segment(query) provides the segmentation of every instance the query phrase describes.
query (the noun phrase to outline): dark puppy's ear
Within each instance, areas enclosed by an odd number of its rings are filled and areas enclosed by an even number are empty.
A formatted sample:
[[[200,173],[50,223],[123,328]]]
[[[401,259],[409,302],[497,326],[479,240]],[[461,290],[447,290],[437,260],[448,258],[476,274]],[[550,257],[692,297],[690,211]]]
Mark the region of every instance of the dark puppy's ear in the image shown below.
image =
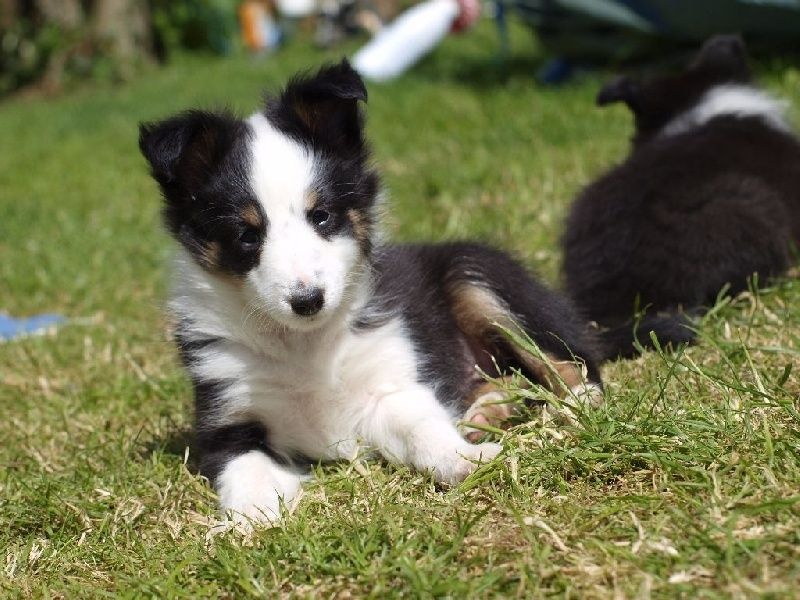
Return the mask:
[[[282,121],[287,117],[306,130],[314,141],[337,148],[351,146],[358,149],[363,146],[362,123],[358,102],[367,100],[367,91],[363,80],[344,58],[338,65],[325,66],[311,76],[301,76],[290,81],[278,100],[278,107],[272,102],[268,108],[278,113]]]
[[[706,41],[689,66],[689,70],[705,71],[718,76],[737,80],[746,81],[750,79],[750,71],[748,67],[748,58],[745,45],[740,35],[715,35]]]
[[[235,132],[237,122],[230,114],[199,111],[189,111],[159,122],[141,123],[139,127],[139,148],[150,164],[153,177],[165,189],[179,183],[187,183],[208,173],[208,170],[222,158],[229,148]]]
[[[596,98],[596,105],[603,106],[621,101],[626,103],[633,112],[637,112],[639,108],[641,93],[642,92],[640,84],[636,81],[626,76],[619,76],[604,85],[599,92]]]

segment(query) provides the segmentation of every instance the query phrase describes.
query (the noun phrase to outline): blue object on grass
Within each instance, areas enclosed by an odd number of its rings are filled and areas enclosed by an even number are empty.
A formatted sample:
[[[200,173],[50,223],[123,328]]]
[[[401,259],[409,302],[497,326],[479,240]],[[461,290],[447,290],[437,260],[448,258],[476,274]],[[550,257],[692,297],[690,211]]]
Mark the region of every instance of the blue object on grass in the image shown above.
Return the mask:
[[[559,57],[548,60],[536,76],[541,83],[551,85],[563,83],[570,78],[574,70],[573,64],[569,60]]]
[[[63,316],[55,314],[47,314],[37,315],[27,318],[14,318],[0,313],[0,341],[10,340],[19,337],[44,333],[49,329],[65,321]]]

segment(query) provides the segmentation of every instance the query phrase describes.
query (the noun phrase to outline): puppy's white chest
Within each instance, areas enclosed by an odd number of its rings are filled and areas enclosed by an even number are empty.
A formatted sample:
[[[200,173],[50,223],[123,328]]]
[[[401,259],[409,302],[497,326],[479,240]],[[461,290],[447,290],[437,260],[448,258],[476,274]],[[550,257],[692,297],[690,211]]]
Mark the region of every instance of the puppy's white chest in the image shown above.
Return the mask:
[[[288,448],[319,458],[335,458],[353,455],[362,437],[363,429],[384,398],[417,384],[417,367],[414,349],[399,320],[393,320],[373,330],[346,333],[329,345],[295,350],[287,354],[281,365],[271,365],[269,369],[272,376],[262,380],[254,387],[252,396],[253,410],[268,427],[272,443],[279,447]]]

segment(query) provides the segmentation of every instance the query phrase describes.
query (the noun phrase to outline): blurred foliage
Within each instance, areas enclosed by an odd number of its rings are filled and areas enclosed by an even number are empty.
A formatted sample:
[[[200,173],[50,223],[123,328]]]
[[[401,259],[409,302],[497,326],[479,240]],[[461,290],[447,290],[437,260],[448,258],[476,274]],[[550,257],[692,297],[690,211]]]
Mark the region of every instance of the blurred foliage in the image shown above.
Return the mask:
[[[239,3],[235,0],[151,0],[150,5],[158,52],[162,58],[180,49],[211,51],[218,54],[227,54],[233,50],[238,28],[236,11]]]
[[[0,31],[0,95],[21,87],[33,81],[44,71],[48,58],[59,45],[62,36],[57,27],[51,24],[36,27],[28,19],[18,19],[6,29]]]
[[[162,61],[168,59],[169,55],[181,50],[212,52],[218,54],[227,54],[233,50],[238,36],[237,0],[151,0],[143,8],[150,40],[140,47],[141,56],[119,56],[113,52],[113,41],[98,35],[93,26],[92,9],[105,0],[84,1],[85,21],[73,29],[66,28],[37,12],[35,2],[21,1],[20,15],[0,23],[0,96],[28,86],[39,87],[45,92],[57,91],[70,81],[89,78],[111,80],[127,79],[141,63],[157,58]],[[125,27],[124,22],[114,26]]]

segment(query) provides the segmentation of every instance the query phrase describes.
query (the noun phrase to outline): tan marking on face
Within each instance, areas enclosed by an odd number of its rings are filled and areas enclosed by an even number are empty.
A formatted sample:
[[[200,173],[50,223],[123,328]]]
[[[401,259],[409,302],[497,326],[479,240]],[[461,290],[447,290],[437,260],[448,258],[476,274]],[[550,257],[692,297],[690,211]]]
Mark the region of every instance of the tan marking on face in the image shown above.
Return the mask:
[[[251,205],[247,205],[241,210],[240,216],[247,224],[255,228],[260,229],[263,225],[263,219],[261,214],[255,206]]]
[[[220,242],[212,241],[203,246],[198,255],[201,263],[205,268],[213,270],[218,268],[221,250]]]
[[[238,275],[226,272],[220,269],[220,263],[221,246],[218,241],[210,241],[198,252],[197,256],[201,266],[214,275],[222,278],[236,285],[241,285],[244,279]]]
[[[305,198],[305,203],[304,205],[306,212],[310,211],[315,208],[319,200],[319,196],[316,190],[311,190],[306,193]]]
[[[348,209],[347,215],[352,224],[355,237],[362,245],[368,241],[369,237],[369,230],[366,219],[363,213],[355,209]]]

